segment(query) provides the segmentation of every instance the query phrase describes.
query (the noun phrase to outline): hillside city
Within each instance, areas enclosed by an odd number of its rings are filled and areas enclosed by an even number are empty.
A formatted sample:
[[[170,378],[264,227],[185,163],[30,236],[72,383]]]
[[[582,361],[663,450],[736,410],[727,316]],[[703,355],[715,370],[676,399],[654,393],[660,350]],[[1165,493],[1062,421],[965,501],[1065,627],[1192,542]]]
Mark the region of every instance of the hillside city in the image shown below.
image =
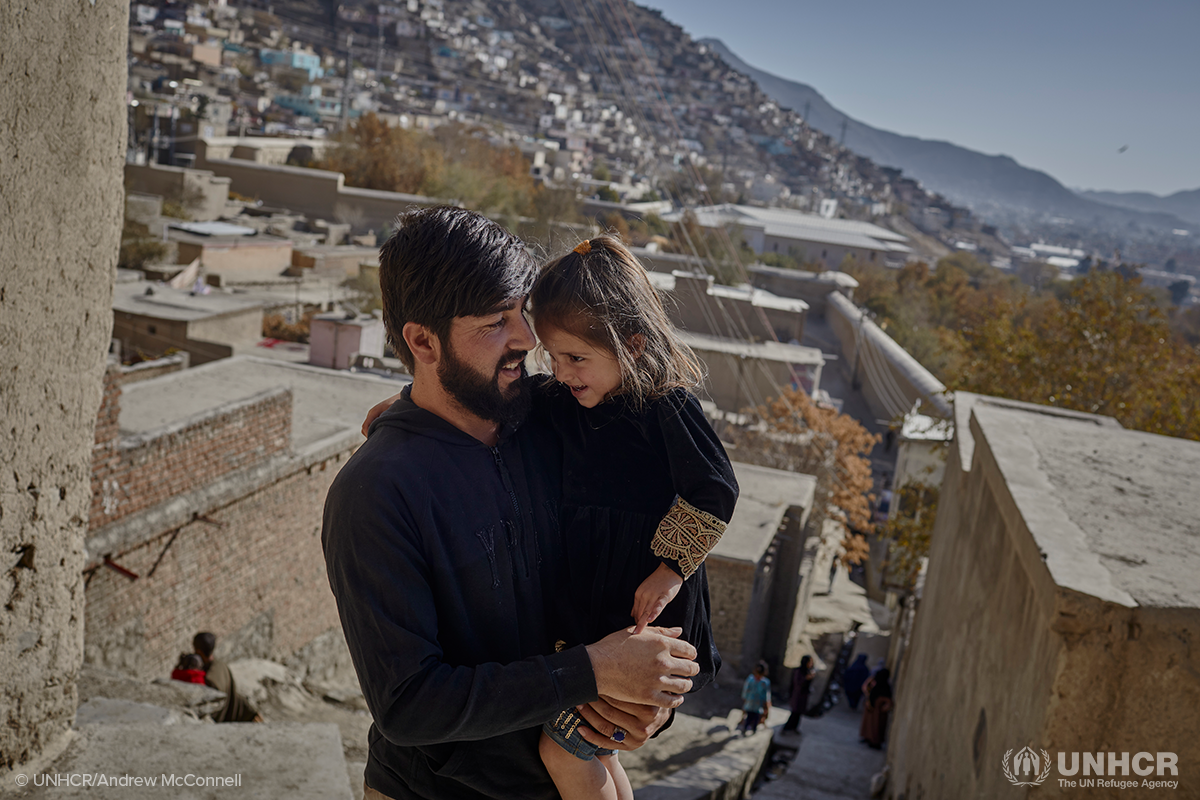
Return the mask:
[[[131,159],[188,166],[190,155],[173,144],[200,136],[248,135],[331,138],[366,113],[391,126],[433,131],[453,121],[479,126],[496,146],[515,146],[530,160],[536,180],[627,203],[662,198],[677,206],[739,202],[876,222],[921,241],[926,258],[961,249],[1007,271],[1045,263],[1069,276],[1085,271],[1096,261],[1139,263],[1145,282],[1165,288],[1182,281],[1192,287],[1200,267],[1191,230],[1127,224],[1090,226],[1048,215],[998,227],[928,190],[896,168],[881,167],[806,124],[803,109],[787,109],[765,94],[751,78],[731,68],[709,45],[698,43],[658,13],[628,2],[614,15],[587,4],[510,3],[498,6],[449,0],[410,0],[404,3],[322,3],[287,0],[278,3],[133,5],[130,34]]]
[[[1107,797],[1162,789],[1200,793],[1200,743],[1184,735],[1200,702],[1200,499],[1200,226],[1184,200],[1074,194],[1046,176],[951,145],[882,132],[841,114],[810,87],[755,70],[717,40],[697,40],[659,12],[626,0],[215,0],[85,3],[76,18],[48,4],[0,11],[1,104],[18,109],[0,139],[0,392],[8,421],[0,454],[0,552],[8,553],[0,621],[0,791],[15,797],[375,798],[382,739],[417,754],[400,781],[428,775],[476,798],[466,776],[508,775],[509,762],[476,755],[501,739],[454,734],[426,741],[387,717],[425,722],[368,684],[330,561],[330,515],[338,516],[338,478],[382,440],[363,418],[402,390],[415,411],[422,362],[403,359],[387,322],[388,242],[404,214],[423,209],[471,210],[512,233],[537,265],[619,241],[642,267],[669,329],[699,366],[688,422],[726,453],[738,500],[700,561],[704,620],[721,663],[709,683],[687,695],[659,734],[619,758],[636,800],[853,800],[1068,795]],[[407,579],[442,590],[477,574],[464,599],[532,575],[546,587],[562,497],[521,510],[534,458],[514,491],[501,455],[506,442],[475,440],[522,520],[466,536],[474,562],[438,561],[447,542],[422,541]],[[466,602],[434,626],[421,670],[481,676],[505,661],[451,663],[446,655],[472,623]],[[422,460],[386,489],[438,505],[441,476]],[[532,320],[528,372],[553,370],[535,306],[511,305],[496,313]],[[88,57],[91,74],[60,87],[65,52]],[[520,662],[541,670],[570,654],[549,643]],[[488,695],[491,678],[470,677],[473,708],[514,700]],[[482,640],[525,616],[492,611]],[[354,530],[347,552],[362,562],[373,533]],[[473,485],[446,506],[484,507]],[[646,466],[620,446],[622,479]],[[380,636],[428,644],[397,622]],[[624,407],[622,382],[593,411]],[[882,165],[889,146],[915,167]],[[471,726],[470,713],[437,708],[449,720]],[[494,796],[527,797],[525,785]]]

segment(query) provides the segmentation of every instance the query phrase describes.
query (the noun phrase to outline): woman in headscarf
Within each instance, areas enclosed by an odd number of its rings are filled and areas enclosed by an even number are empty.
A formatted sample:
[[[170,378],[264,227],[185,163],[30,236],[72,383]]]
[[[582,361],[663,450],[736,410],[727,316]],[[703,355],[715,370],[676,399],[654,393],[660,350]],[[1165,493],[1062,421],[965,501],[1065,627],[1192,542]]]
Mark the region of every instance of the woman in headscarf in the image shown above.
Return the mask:
[[[870,671],[866,663],[867,655],[860,652],[851,666],[845,669],[842,684],[850,709],[856,710],[862,694],[862,686],[869,676]]]
[[[866,700],[859,736],[873,749],[881,749],[886,730],[888,714],[892,707],[892,688],[890,684],[890,671],[883,667],[863,684],[862,690]]]
[[[800,665],[792,672],[790,702],[791,715],[783,727],[783,733],[797,733],[802,716],[807,710],[811,685],[815,677],[815,671],[813,667],[813,660],[811,656],[806,655],[802,657]]]

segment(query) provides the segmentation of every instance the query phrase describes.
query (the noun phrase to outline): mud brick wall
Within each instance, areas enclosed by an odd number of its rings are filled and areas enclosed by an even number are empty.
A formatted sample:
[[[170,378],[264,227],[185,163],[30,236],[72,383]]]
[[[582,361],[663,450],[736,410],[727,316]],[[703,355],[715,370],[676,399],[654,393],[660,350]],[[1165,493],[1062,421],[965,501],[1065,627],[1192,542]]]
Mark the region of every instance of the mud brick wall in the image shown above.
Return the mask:
[[[166,531],[124,553],[114,554],[114,560],[139,576],[135,581],[104,566],[91,570],[86,584],[85,661],[145,678],[167,676],[181,652],[190,651],[193,634],[206,629],[218,635],[218,651],[238,656],[285,658],[322,633],[339,625],[334,599],[328,585],[320,542],[320,528],[325,497],[332,479],[350,455],[350,450],[300,470],[176,530]]]
[[[290,392],[283,390],[228,407],[150,436],[120,437],[118,425],[121,374],[114,368],[105,373],[104,394],[97,420],[92,473],[92,499],[88,530],[96,529],[180,494],[206,485],[225,474],[260,463],[290,448],[292,403]]]

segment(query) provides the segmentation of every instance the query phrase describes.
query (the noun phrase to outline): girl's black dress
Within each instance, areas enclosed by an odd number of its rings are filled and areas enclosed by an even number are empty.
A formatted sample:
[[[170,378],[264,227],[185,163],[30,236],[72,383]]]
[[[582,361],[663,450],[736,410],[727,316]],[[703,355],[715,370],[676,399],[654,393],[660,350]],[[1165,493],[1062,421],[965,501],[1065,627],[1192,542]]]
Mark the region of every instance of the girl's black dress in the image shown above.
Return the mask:
[[[713,679],[721,661],[712,638],[708,585],[703,560],[732,516],[739,489],[730,462],[694,395],[680,389],[637,410],[620,396],[591,409],[583,408],[561,384],[539,387],[534,410],[562,436],[563,494],[560,509],[560,540],[567,566],[549,597],[549,618],[561,629],[558,637],[568,644],[590,644],[635,622],[631,616],[636,588],[664,561],[686,579],[677,595],[653,625],[683,628],[683,637],[697,648],[700,673],[692,679],[697,689]]]

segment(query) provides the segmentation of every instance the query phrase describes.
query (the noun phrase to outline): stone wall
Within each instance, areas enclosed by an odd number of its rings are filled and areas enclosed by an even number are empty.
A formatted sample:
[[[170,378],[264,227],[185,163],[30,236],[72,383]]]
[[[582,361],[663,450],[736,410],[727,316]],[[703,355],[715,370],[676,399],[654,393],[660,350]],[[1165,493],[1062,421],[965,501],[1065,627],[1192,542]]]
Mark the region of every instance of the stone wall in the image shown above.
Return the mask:
[[[1007,783],[999,766],[1003,752],[1039,742],[1062,645],[1050,628],[1055,616],[1053,589],[1033,576],[1010,530],[1013,509],[1002,506],[990,479],[966,481],[952,456],[943,491],[956,481],[958,490],[943,496],[933,534],[930,568],[897,694],[899,706],[890,735],[889,760],[896,764],[896,789],[911,797],[997,796]]]
[[[6,121],[0,127],[0,173],[4,210],[0,217],[0,453],[0,552],[4,559],[0,575],[0,771],[37,757],[55,742],[73,721],[76,705],[76,678],[82,658],[83,600],[81,569],[89,503],[89,465],[105,356],[111,328],[111,300],[122,219],[122,169],[126,123],[124,103],[128,2],[70,3],[16,0],[0,4],[0,104]]]
[[[757,565],[753,563],[711,556],[705,561],[709,583],[713,636],[724,663],[724,668],[736,674],[740,672],[747,617],[752,606]]]

